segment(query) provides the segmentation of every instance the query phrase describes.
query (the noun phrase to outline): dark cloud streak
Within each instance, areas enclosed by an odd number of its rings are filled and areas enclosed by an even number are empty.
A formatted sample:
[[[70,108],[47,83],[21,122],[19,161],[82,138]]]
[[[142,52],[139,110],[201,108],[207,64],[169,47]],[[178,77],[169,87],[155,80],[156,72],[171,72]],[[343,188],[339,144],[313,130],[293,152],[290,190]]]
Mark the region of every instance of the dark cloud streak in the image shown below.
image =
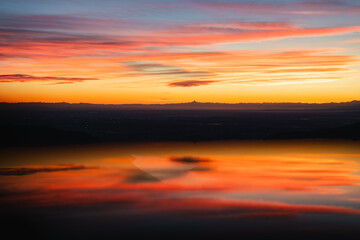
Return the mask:
[[[132,23],[127,20],[121,20],[99,19],[95,18],[81,17],[66,15],[24,15],[12,14],[0,12],[0,19],[2,27],[15,28],[40,29],[40,30],[45,29],[68,30],[81,30],[85,28],[95,28],[113,27],[121,25],[122,26]]]
[[[208,85],[212,83],[217,82],[218,81],[200,81],[194,80],[190,80],[188,81],[182,81],[169,83],[168,85],[172,87],[191,87],[204,85]]]
[[[43,81],[47,81],[59,83],[70,83],[81,82],[91,80],[100,80],[97,78],[84,78],[64,77],[54,77],[48,76],[42,77],[29,75],[21,74],[11,74],[7,75],[0,75],[0,83],[22,82],[26,82]]]

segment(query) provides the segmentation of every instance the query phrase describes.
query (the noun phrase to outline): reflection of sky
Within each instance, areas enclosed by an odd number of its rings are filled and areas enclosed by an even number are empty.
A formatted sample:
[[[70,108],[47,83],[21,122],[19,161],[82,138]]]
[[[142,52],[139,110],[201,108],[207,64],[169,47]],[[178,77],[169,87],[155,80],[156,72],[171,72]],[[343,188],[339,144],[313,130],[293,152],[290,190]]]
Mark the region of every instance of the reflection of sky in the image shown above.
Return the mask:
[[[46,151],[39,151],[29,149],[23,153],[6,150],[3,154],[10,160],[2,162],[0,171],[1,191],[1,203],[9,206],[30,208],[72,207],[74,212],[78,208],[87,208],[90,212],[93,207],[107,209],[116,208],[116,214],[146,214],[155,215],[165,213],[173,217],[202,219],[275,218],[292,217],[301,218],[315,214],[326,215],[331,214],[348,216],[360,214],[359,205],[360,194],[358,188],[360,155],[358,144],[327,143],[327,144],[316,143],[312,146],[305,142],[291,144],[233,143],[223,143],[193,144],[152,144],[121,146],[97,146],[86,152],[86,147],[54,149],[50,148]],[[30,164],[29,159],[34,159]]]

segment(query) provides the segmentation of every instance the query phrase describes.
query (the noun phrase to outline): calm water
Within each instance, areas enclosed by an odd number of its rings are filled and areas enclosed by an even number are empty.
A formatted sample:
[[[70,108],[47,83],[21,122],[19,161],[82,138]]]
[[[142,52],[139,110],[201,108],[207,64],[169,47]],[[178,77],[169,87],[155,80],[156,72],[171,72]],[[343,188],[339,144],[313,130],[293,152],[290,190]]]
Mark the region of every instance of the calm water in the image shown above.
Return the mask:
[[[268,238],[307,236],[344,236],[360,232],[360,142],[321,142],[299,141],[277,142],[260,142],[167,143],[128,144],[12,149],[1,149],[0,176],[0,208],[2,216],[7,219],[4,230],[16,226],[21,230],[12,234],[25,234],[31,239],[108,239],[135,236],[172,238],[178,237],[203,236],[233,237],[238,236],[260,236]]]

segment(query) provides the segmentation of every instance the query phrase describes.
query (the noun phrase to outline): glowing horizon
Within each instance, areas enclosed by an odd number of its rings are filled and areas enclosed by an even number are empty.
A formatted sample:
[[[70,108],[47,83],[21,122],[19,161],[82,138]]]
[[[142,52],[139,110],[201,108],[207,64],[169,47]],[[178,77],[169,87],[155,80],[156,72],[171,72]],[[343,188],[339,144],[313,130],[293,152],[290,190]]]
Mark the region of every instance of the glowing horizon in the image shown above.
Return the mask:
[[[243,1],[233,0],[211,1],[192,0],[178,1],[112,1],[84,0],[60,2],[37,0],[32,1],[17,0],[13,1],[0,1],[0,102],[52,102],[118,104],[135,104],[178,103],[191,101],[229,103],[294,102],[322,103],[329,102],[347,102],[359,99],[360,85],[359,79],[360,33],[360,4],[353,0],[325,1],[320,0],[302,1]]]

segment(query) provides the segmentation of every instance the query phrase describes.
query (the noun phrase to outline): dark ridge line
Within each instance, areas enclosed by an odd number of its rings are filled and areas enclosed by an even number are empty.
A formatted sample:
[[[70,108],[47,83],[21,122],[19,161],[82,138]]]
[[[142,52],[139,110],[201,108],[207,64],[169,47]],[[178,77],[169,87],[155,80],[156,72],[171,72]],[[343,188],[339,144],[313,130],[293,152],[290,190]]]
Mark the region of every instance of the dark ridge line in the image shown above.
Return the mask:
[[[346,102],[313,103],[291,102],[274,102],[252,103],[234,103],[200,102],[192,101],[194,102],[178,103],[152,104],[106,104],[84,103],[78,103],[56,102],[52,103],[40,102],[23,102],[13,103],[1,102],[0,107],[12,106],[17,107],[49,107],[78,108],[85,108],[122,109],[160,109],[173,110],[182,109],[199,109],[234,110],[269,110],[274,109],[285,110],[318,109],[324,109],[351,108],[360,109],[360,101],[356,100]]]

